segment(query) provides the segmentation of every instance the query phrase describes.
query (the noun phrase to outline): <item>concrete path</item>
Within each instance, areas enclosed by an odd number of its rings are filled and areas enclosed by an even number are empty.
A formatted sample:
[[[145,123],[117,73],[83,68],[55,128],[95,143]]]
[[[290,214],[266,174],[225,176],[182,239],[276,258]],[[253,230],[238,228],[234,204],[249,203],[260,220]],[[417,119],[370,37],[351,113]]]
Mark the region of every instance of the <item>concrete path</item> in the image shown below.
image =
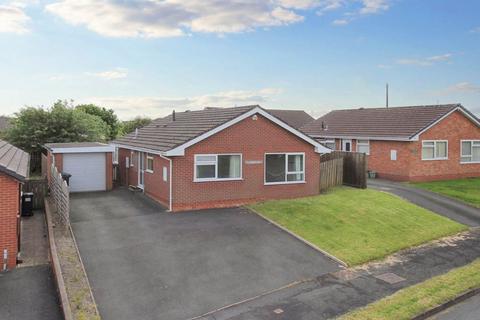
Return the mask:
[[[384,261],[320,276],[315,279],[259,298],[236,306],[207,315],[201,320],[220,320],[224,319],[237,320],[292,320],[317,320],[333,318],[352,310],[392,294],[398,290],[426,280],[432,277],[446,272],[454,268],[468,264],[480,256],[480,229],[475,229],[458,236],[447,238],[422,246],[401,252],[389,257]]]
[[[407,184],[378,179],[370,179],[368,182],[368,187],[392,193],[401,197],[415,204],[456,221],[469,226],[474,227],[480,226],[480,209],[468,205],[462,202],[428,191],[412,187]]]
[[[46,236],[46,229],[44,213],[36,210],[33,217],[23,217],[21,223],[22,232],[21,247],[21,258],[24,262],[18,265],[16,269],[4,273],[0,273],[0,320],[59,320],[63,318],[59,303],[53,276],[49,263],[48,246]]]
[[[480,294],[468,299],[428,319],[430,320],[480,320]]]
[[[339,270],[338,264],[244,208],[233,208],[171,214],[141,194],[122,189],[106,193],[72,194],[70,200],[72,225],[102,319],[107,320],[155,319],[182,320],[200,315],[215,309],[241,301],[295,282],[313,278],[319,275]]]

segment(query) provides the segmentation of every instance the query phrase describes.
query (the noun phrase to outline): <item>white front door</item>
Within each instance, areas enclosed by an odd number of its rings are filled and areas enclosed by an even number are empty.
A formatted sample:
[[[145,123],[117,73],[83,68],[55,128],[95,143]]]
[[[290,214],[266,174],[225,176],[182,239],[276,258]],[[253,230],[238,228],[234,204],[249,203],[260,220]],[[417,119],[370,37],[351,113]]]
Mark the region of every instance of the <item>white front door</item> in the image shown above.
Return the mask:
[[[348,140],[344,139],[342,141],[342,151],[344,151],[351,152],[352,150],[352,140]]]
[[[138,187],[143,189],[144,187],[145,166],[145,153],[143,152],[139,152],[138,155],[138,162],[139,166],[138,171]]]

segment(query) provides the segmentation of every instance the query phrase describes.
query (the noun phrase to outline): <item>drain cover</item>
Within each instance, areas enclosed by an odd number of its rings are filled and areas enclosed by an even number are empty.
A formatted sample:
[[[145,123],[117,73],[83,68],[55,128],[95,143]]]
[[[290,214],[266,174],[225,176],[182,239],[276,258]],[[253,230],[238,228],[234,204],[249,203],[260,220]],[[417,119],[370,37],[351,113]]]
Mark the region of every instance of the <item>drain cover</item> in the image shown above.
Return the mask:
[[[375,276],[375,278],[379,279],[386,282],[390,284],[395,284],[407,280],[393,273],[385,273],[380,275]]]
[[[281,314],[285,311],[282,310],[284,309],[278,308],[272,311],[276,314]]]

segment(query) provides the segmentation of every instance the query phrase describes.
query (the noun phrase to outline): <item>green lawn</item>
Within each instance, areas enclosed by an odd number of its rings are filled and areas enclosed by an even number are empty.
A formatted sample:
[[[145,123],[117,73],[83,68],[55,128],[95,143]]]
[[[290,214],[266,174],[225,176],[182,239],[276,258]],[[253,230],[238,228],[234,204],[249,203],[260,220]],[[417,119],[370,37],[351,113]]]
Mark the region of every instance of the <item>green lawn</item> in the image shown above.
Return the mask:
[[[384,257],[401,249],[417,245],[433,239],[452,234],[467,229],[467,227],[405,201],[398,197],[382,192],[369,189],[357,189],[345,187],[340,187],[329,193],[316,196],[289,200],[270,201],[251,205],[250,208],[273,220],[322,249],[339,258],[350,265],[357,265],[372,260]]]
[[[472,205],[480,208],[480,178],[471,178],[467,179],[463,179],[443,181],[427,182],[417,183],[413,183],[414,186],[451,197],[463,201]]]
[[[461,294],[480,287],[480,258],[463,267],[454,269],[447,273],[430,279],[426,281],[410,287],[401,290],[392,295],[371,304],[365,307],[351,312],[341,317],[339,320],[380,320],[387,319],[406,320],[420,314],[444,303],[460,295]]]

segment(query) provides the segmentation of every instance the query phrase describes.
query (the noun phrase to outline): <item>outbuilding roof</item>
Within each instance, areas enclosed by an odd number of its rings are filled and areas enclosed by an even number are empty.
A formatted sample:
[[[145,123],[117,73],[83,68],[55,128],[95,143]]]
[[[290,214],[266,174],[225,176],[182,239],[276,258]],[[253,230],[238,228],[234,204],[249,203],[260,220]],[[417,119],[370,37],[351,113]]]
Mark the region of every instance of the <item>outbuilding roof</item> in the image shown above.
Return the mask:
[[[206,108],[202,110],[181,112],[175,113],[165,117],[154,120],[148,125],[113,141],[115,145],[130,147],[144,150],[150,152],[164,153],[168,156],[173,155],[182,155],[183,149],[227,127],[254,113],[259,113],[280,125],[325,152],[329,151],[312,139],[282,119],[257,105],[246,106],[229,108]]]
[[[446,104],[442,105],[433,105],[379,108],[366,108],[332,111],[325,115],[301,128],[306,133],[314,137],[339,138],[371,138],[394,140],[409,140],[414,138],[425,130],[453,112],[457,110],[463,113],[479,126],[480,124],[477,118],[460,104]]]
[[[0,171],[18,180],[23,181],[29,176],[29,154],[22,150],[6,142],[7,141],[0,140]]]
[[[49,150],[53,153],[77,153],[98,152],[114,152],[114,147],[108,144],[97,142],[69,142],[67,143],[48,143],[43,146]]]

